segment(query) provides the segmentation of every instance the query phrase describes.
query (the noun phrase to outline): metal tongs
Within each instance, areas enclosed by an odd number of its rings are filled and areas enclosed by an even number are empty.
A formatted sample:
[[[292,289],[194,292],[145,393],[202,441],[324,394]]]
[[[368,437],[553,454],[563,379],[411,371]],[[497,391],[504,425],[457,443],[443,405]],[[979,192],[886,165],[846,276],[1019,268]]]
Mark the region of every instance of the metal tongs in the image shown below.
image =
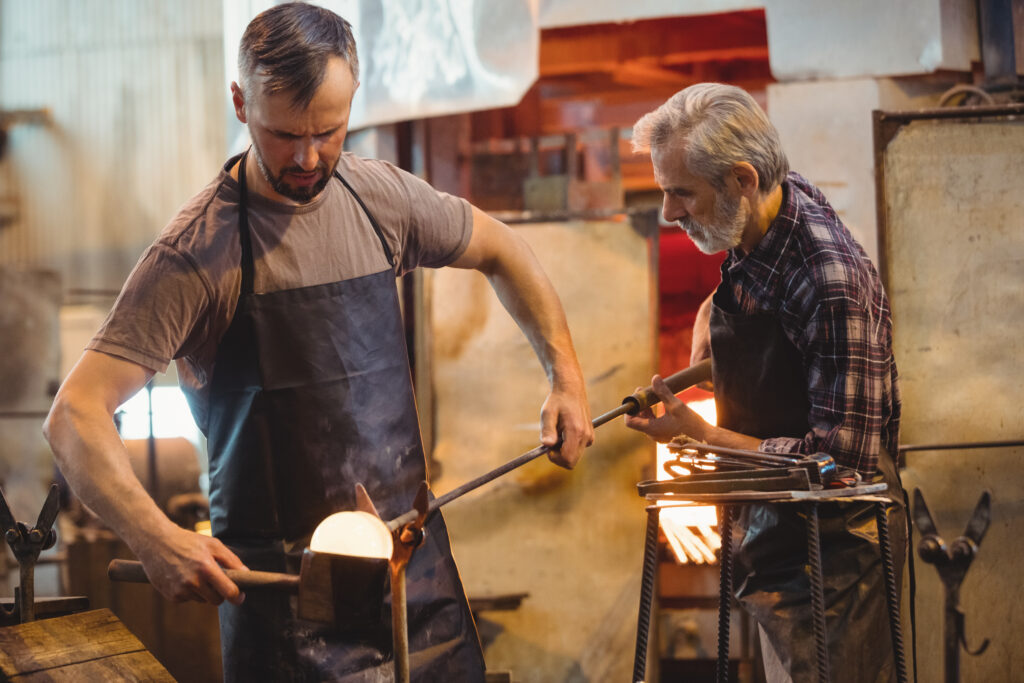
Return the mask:
[[[794,490],[812,490],[855,485],[860,479],[855,471],[838,468],[832,457],[822,452],[807,456],[789,456],[759,451],[714,446],[694,441],[686,437],[676,437],[668,448],[677,456],[664,464],[664,470],[674,478],[666,481],[648,481],[638,484],[641,495],[656,494],[717,494],[744,491],[768,492]]]

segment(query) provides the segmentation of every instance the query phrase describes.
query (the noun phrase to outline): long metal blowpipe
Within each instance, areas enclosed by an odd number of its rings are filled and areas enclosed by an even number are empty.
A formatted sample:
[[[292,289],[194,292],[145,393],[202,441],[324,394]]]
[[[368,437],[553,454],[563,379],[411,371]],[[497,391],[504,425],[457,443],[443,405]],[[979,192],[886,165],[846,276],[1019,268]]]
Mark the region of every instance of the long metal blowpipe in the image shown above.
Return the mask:
[[[479,487],[557,448],[557,446],[541,445],[476,478],[469,481],[431,501],[428,509],[429,513]],[[635,415],[645,409],[661,402],[650,386],[624,398],[620,406],[593,419],[591,424],[595,429],[622,415]],[[664,380],[669,389],[675,393],[712,379],[711,360],[707,359],[674,374]],[[392,531],[415,520],[418,513],[414,508],[386,523]]]

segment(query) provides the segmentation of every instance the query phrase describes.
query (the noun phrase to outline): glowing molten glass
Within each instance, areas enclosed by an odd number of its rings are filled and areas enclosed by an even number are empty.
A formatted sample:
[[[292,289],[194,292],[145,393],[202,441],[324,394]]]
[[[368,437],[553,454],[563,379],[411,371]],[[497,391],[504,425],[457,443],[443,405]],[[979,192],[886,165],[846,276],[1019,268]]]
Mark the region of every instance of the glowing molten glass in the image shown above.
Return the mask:
[[[383,521],[370,513],[359,511],[346,511],[329,515],[314,531],[309,547],[313,552],[361,557],[389,559],[392,555],[393,543],[391,532]]]

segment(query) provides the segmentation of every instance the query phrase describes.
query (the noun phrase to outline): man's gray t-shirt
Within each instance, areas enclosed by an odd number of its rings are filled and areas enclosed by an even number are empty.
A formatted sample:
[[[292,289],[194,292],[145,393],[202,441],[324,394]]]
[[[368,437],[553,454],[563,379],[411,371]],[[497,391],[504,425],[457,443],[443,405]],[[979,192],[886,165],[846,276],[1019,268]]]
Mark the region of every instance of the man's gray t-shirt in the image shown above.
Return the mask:
[[[241,282],[238,218],[239,184],[228,172],[235,163],[231,160],[214,181],[185,205],[136,264],[109,315],[87,348],[122,358],[161,373],[173,359],[177,361],[180,384],[188,396],[200,427],[205,431],[209,388],[217,347],[233,316]],[[346,280],[386,270],[390,267],[380,241],[356,199],[334,178],[316,200],[303,206],[288,206],[249,192],[249,221],[255,267],[254,288],[258,294]],[[467,248],[472,232],[472,209],[466,201],[432,189],[427,183],[387,163],[345,153],[336,168],[360,196],[376,220],[396,260],[396,276],[419,266],[440,267],[453,262]]]

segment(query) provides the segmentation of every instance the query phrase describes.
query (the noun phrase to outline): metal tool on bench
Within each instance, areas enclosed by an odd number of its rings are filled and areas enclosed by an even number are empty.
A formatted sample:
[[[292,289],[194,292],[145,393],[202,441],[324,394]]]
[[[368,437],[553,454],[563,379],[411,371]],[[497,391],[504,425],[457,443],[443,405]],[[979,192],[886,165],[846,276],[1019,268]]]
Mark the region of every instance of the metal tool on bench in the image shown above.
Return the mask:
[[[347,599],[352,593],[375,589],[379,582],[368,579],[361,565],[358,569],[362,591],[349,582],[351,561],[368,559],[319,553],[305,549],[299,575],[228,569],[224,573],[243,590],[278,590],[298,595],[298,614],[300,618],[323,623],[337,623],[351,616],[352,603]],[[393,536],[393,551],[388,565],[391,579],[393,640],[395,651],[396,681],[409,681],[409,659],[406,606],[405,601],[405,570],[412,555],[423,539],[423,527],[430,514],[446,504],[487,483],[557,448],[557,444],[539,446],[433,500],[429,500],[427,483],[421,483],[411,509],[384,524]],[[622,415],[633,415],[660,402],[652,388],[648,387],[622,399],[621,405],[592,420],[592,427],[597,428]],[[664,382],[674,393],[711,379],[711,361],[706,360],[667,377]],[[137,582],[148,582],[140,562],[114,559],[107,568],[110,580]],[[379,517],[370,497],[360,483],[356,485],[356,499],[359,510]]]
[[[88,608],[88,599],[80,596],[48,598],[37,601],[35,597],[34,571],[41,552],[50,548],[56,543],[56,532],[53,528],[59,509],[59,498],[57,485],[52,485],[34,526],[30,528],[27,524],[15,520],[2,491],[0,491],[0,530],[18,562],[20,574],[13,604],[9,609],[0,604],[0,625],[11,623],[25,623],[34,620],[41,609],[49,616],[53,616],[81,610]]]
[[[711,494],[741,491],[764,491],[769,492],[795,490],[807,491],[847,485],[860,481],[856,473],[839,468],[832,457],[822,452],[807,456],[788,456],[758,451],[720,447],[691,441],[677,441],[669,448],[676,453],[676,459],[665,464],[665,470],[675,479],[666,481],[649,481],[638,484],[641,495],[654,494]],[[703,471],[712,466],[715,471]]]

